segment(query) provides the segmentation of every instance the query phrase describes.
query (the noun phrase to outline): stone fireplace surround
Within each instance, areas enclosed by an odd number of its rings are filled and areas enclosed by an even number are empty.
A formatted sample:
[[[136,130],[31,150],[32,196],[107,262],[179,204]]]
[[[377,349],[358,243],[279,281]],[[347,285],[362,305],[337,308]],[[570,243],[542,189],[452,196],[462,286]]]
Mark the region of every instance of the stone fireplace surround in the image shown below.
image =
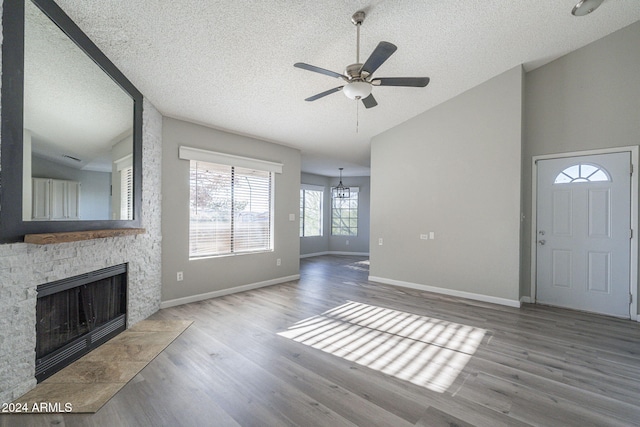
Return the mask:
[[[161,298],[161,162],[162,116],[145,98],[143,109],[143,176],[142,199],[142,225],[146,230],[145,234],[48,245],[37,245],[21,243],[0,244],[0,403],[12,401],[36,386],[35,371],[36,311],[37,285],[128,262],[128,328],[159,310]]]

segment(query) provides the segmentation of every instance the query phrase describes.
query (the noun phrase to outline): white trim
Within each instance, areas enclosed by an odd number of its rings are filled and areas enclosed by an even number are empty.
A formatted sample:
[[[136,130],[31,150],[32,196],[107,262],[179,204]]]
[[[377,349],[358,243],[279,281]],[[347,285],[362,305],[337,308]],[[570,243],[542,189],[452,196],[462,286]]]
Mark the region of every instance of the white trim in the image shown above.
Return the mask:
[[[300,276],[300,274],[293,275],[254,283],[206,293],[164,301],[161,302],[160,307],[162,309],[213,298],[246,291],[277,284],[298,280]]]
[[[305,183],[301,184],[301,189],[306,190],[324,192],[326,189],[327,188],[323,186],[308,184],[303,184]]]
[[[367,280],[385,284],[431,292],[474,300],[490,303],[519,308],[521,307],[521,302],[517,300],[513,300],[505,298],[491,296],[463,291],[454,290],[450,289],[402,281],[373,276],[369,276]]]
[[[367,252],[359,252],[337,251],[324,251],[322,252],[312,253],[306,254],[302,254],[300,255],[300,259],[318,256],[329,255],[342,255],[363,256],[367,256],[371,255]]]
[[[520,303],[531,303],[531,298],[527,296],[522,296],[520,299]]]
[[[190,160],[203,161],[213,163],[259,170],[277,173],[282,173],[283,168],[283,164],[269,161],[245,157],[223,153],[206,150],[183,146],[179,146],[179,158],[185,160]]]
[[[116,171],[120,171],[126,168],[134,166],[133,165],[133,157],[132,153],[127,155],[113,162],[116,166]]]
[[[630,319],[637,319],[640,323],[640,314],[637,309],[638,287],[638,235],[639,231],[638,214],[638,169],[640,162],[640,146],[625,146],[621,147],[616,147],[592,150],[532,156],[532,183],[531,226],[531,293],[530,298],[532,302],[536,302],[536,280],[537,260],[536,256],[537,246],[537,166],[536,161],[542,160],[593,155],[630,152],[633,171],[631,182],[631,227],[633,231],[630,246],[630,291],[632,295],[632,302],[630,306]]]
[[[329,251],[328,254],[331,255],[343,255],[362,256],[368,256],[371,255],[367,252],[359,252],[339,251]]]

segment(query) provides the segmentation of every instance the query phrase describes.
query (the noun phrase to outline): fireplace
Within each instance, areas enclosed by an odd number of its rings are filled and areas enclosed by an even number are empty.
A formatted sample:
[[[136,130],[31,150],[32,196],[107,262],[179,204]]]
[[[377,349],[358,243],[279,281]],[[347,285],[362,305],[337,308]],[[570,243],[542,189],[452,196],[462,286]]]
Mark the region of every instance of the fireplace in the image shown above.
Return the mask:
[[[36,380],[40,382],[126,329],[127,264],[121,264],[81,275],[41,285],[37,287],[36,326]]]

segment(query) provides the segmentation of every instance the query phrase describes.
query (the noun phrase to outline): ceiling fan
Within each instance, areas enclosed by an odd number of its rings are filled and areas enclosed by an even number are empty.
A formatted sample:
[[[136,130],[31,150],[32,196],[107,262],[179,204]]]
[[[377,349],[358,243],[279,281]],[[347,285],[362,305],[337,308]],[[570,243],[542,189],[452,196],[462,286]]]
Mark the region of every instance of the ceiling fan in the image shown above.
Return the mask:
[[[360,63],[360,29],[365,17],[365,11],[358,11],[350,19],[357,29],[356,63],[347,66],[343,74],[300,62],[294,64],[295,67],[319,73],[344,80],[346,84],[325,91],[305,99],[305,101],[314,101],[341,90],[349,99],[361,100],[366,108],[376,107],[377,102],[371,93],[373,86],[425,87],[431,80],[427,77],[408,77],[372,78],[373,73],[398,49],[394,44],[384,41],[380,42],[364,64]]]

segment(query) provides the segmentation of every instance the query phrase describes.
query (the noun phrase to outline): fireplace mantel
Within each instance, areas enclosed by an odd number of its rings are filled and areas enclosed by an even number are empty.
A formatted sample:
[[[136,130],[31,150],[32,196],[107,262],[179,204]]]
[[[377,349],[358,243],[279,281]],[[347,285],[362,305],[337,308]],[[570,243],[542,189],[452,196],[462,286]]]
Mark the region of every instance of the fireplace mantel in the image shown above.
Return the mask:
[[[36,234],[26,234],[23,242],[28,243],[42,245],[70,242],[104,238],[125,236],[143,234],[147,231],[143,228],[126,228],[122,229],[115,229],[97,230],[70,232]]]

